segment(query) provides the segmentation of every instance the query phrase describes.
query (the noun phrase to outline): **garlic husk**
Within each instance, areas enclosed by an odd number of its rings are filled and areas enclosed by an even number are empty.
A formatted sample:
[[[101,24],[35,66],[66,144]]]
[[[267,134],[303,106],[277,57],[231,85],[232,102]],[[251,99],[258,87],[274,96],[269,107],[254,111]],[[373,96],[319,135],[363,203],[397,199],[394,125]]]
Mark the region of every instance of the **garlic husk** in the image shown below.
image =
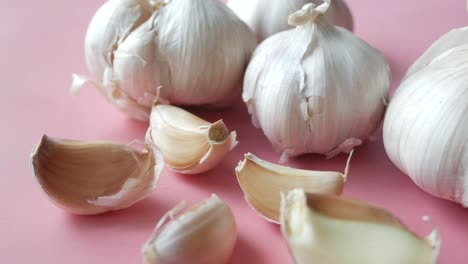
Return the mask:
[[[147,0],[109,0],[102,5],[93,17],[87,30],[85,42],[85,53],[87,66],[92,74],[98,81],[102,81],[105,69],[112,66],[113,54],[116,48],[130,33],[133,30],[140,25],[150,17],[152,10],[151,6]]]
[[[447,51],[432,61],[427,67],[408,76],[395,93],[389,105],[384,122],[383,136],[386,152],[395,165],[406,174],[421,188],[427,192],[438,197],[460,203],[464,206],[468,207],[468,84],[468,45],[462,45]]]
[[[87,215],[103,213],[108,211],[126,208],[144,198],[154,189],[163,167],[162,157],[151,148],[146,145],[143,150],[137,150],[129,146],[101,141],[82,141],[51,138],[44,135],[32,151],[30,160],[35,178],[48,197],[60,207],[72,213]]]
[[[290,24],[299,25],[294,29],[275,34],[259,45],[255,52],[249,65],[245,76],[243,98],[247,105],[255,126],[261,128],[276,150],[290,156],[296,156],[307,153],[324,154],[331,157],[343,152],[347,152],[359,145],[378,128],[383,118],[390,85],[390,70],[384,58],[378,51],[343,28],[332,26],[322,17],[331,1],[327,1],[318,7],[310,3],[289,17]]]
[[[228,0],[228,6],[253,30],[256,35],[258,40],[261,41],[274,34],[292,28],[288,23],[286,18],[290,14],[296,11],[308,3],[321,4],[323,0],[252,0],[248,1],[242,0]],[[353,30],[353,20],[351,12],[344,0],[333,0],[328,11],[325,16],[332,24],[346,28],[351,31]]]
[[[396,218],[391,214],[383,209],[361,202],[328,195],[306,193],[299,188],[282,195],[281,208],[281,227],[283,235],[287,242],[291,253],[296,263],[345,264],[373,264],[377,263],[386,264],[435,264],[439,252],[440,244],[439,235],[436,228],[427,238],[420,238],[409,230]]]
[[[156,225],[155,233],[147,243],[143,246],[144,264],[174,264],[178,263],[205,264],[218,264],[227,263],[232,253],[236,241],[237,233],[235,221],[233,214],[229,206],[217,196],[213,194],[210,198],[190,209],[184,212],[180,212],[184,209],[185,202],[180,204],[163,216],[159,223]]]
[[[161,152],[168,167],[177,172],[188,174],[195,174],[205,172],[213,168],[221,162],[227,153],[231,151],[237,144],[235,131],[230,133],[222,120],[212,123],[206,121],[180,108],[170,105],[156,104],[153,108],[151,113],[150,126],[147,133],[147,141],[156,146]]]
[[[430,64],[430,62],[447,51],[458,46],[468,44],[468,27],[454,29],[445,34],[432,44],[422,56],[418,58],[414,64],[410,67],[407,73],[405,78],[423,69]]]
[[[250,153],[247,153],[244,160],[240,162],[236,169],[236,173],[239,184],[244,193],[244,198],[251,207],[263,217],[270,222],[279,223],[280,200],[281,200],[280,194],[296,188],[302,188],[308,192],[339,195],[342,193],[347,176],[351,154],[347,164],[344,173],[328,171],[318,171],[302,170],[278,165],[264,161]]]
[[[98,90],[113,104],[133,118],[141,120],[148,120],[152,102],[155,98],[159,86],[165,87],[159,98],[176,105],[193,105],[215,107],[227,107],[236,99],[240,97],[244,72],[257,43],[253,32],[224,4],[216,0],[170,0],[172,1],[152,3],[150,16],[138,28],[134,28],[113,46],[111,60],[95,79],[75,75],[72,90],[76,94],[87,81],[91,81]]]

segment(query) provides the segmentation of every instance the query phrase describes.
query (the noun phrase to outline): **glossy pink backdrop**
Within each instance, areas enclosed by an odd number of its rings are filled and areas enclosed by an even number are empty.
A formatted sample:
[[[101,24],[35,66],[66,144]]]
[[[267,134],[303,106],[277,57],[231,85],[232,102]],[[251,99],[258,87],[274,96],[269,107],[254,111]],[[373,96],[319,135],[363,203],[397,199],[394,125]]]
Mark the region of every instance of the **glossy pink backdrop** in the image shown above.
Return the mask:
[[[218,113],[194,110],[196,114],[212,121],[223,118],[231,129],[237,130],[240,144],[215,170],[201,175],[183,176],[165,169],[156,190],[147,199],[128,209],[96,216],[73,216],[55,207],[40,190],[33,179],[28,162],[29,152],[43,133],[56,137],[83,139],[103,139],[127,143],[135,139],[143,139],[147,124],[130,120],[111,106],[90,86],[78,98],[70,97],[69,90],[72,73],[88,73],[84,63],[83,42],[88,22],[103,0],[62,1],[56,0],[34,1],[2,1],[0,3],[0,78],[1,82],[0,109],[1,122],[0,137],[0,263],[126,263],[141,263],[140,248],[151,233],[154,226],[163,213],[183,199],[192,203],[199,202],[215,192],[233,208],[238,226],[238,240],[230,263],[292,263],[278,227],[261,219],[245,203],[234,173],[234,168],[245,152],[250,152],[275,163],[279,158],[260,131],[253,127],[243,104],[239,102],[231,110]],[[442,239],[441,264],[468,263],[468,210],[453,203],[434,198],[421,191],[387,159],[379,132],[377,141],[367,143],[356,151],[344,195],[366,200],[387,208],[419,234],[427,234],[431,229],[431,225],[421,221],[421,216],[428,214],[440,229]],[[393,73],[393,87],[398,84],[409,65],[438,37],[452,28],[468,25],[468,17],[463,0],[440,1],[430,0],[397,1],[383,0],[347,0],[355,18],[356,34],[381,50],[389,60]],[[306,156],[291,160],[289,165],[300,168],[323,170],[343,170],[346,157],[342,155],[330,161],[318,156]]]

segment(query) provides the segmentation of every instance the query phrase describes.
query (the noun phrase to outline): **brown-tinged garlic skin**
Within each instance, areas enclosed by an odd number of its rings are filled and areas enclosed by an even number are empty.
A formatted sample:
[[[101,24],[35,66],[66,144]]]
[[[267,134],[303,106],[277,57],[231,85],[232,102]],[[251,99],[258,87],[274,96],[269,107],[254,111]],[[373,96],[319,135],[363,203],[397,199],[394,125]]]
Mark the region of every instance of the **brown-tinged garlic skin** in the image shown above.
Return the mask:
[[[152,148],[145,146],[144,150],[137,150],[131,147],[114,143],[101,141],[82,141],[51,138],[44,135],[32,151],[30,159],[34,176],[41,188],[52,201],[65,210],[75,214],[89,215],[127,208],[147,196],[155,187],[163,166],[162,158]]]
[[[321,4],[324,0],[251,0],[247,1],[243,0],[229,0],[228,5],[254,32],[260,42],[272,35],[293,28],[288,23],[286,18],[290,14],[298,10],[307,3]],[[330,9],[325,15],[331,24],[353,31],[354,25],[352,14],[344,0],[333,0],[331,3]]]
[[[198,174],[212,169],[219,164],[230,151],[237,145],[236,132],[230,132],[222,120],[212,123],[206,121],[186,111],[181,108],[169,105],[157,104],[153,108],[151,113],[150,124],[146,137],[148,142],[155,145],[159,149],[163,156],[166,164],[169,168],[175,171],[186,174]]]
[[[181,263],[202,264],[220,264],[227,263],[232,254],[237,236],[237,231],[234,216],[229,206],[215,195],[198,205],[183,212],[177,216],[173,216],[175,212],[169,211],[161,220],[158,224],[154,236],[143,246],[143,256],[145,264],[177,264]],[[174,211],[178,211],[182,209],[176,207]]]
[[[361,202],[329,195],[306,193],[299,188],[282,195],[281,210],[281,229],[295,263],[346,264],[436,264],[440,246],[440,242],[437,229],[433,231],[427,238],[420,238],[408,229],[394,216],[383,209]]]
[[[278,165],[262,160],[251,153],[247,153],[244,160],[242,160],[236,168],[236,173],[239,184],[244,193],[244,197],[248,204],[257,212],[269,222],[279,223],[279,214],[281,193],[297,188],[301,188],[309,192],[328,194],[340,195],[344,188],[348,171],[349,159],[344,173],[328,171],[320,171],[302,170]]]

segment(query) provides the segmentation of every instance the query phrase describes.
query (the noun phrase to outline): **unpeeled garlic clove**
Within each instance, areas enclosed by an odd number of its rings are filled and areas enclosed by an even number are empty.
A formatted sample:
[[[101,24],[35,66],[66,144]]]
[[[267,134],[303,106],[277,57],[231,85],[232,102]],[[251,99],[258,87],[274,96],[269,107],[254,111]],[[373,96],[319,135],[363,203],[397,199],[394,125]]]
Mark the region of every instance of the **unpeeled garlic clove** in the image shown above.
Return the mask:
[[[247,153],[244,160],[239,163],[235,170],[239,184],[244,193],[245,199],[250,206],[268,221],[279,223],[279,212],[281,197],[281,192],[285,192],[297,188],[302,188],[309,192],[311,192],[340,195],[342,193],[347,176],[349,165],[349,158],[344,173],[325,171],[315,171],[295,169],[270,163],[260,159],[251,153]]]
[[[153,237],[143,246],[144,264],[169,264],[173,263],[210,264],[219,264],[226,263],[232,254],[237,235],[235,220],[230,207],[214,194],[210,198],[177,216],[185,207],[185,202],[183,202],[165,214],[157,225]]]
[[[296,263],[347,264],[426,264],[435,263],[439,252],[440,243],[437,230],[433,231],[428,238],[421,238],[410,231],[396,218],[391,214],[383,209],[361,202],[328,195],[306,193],[302,190],[297,189],[282,195],[281,208],[281,224],[282,232]]]
[[[168,167],[180,173],[191,174],[201,173],[211,169],[221,162],[225,155],[237,145],[236,136],[236,132],[229,132],[223,121],[220,120],[214,123],[210,123],[180,108],[174,106],[158,104],[154,106],[151,113],[150,122],[150,127],[147,133],[147,141],[157,146],[160,150]]]
[[[44,135],[31,153],[31,162],[34,175],[40,186],[47,196],[59,206],[72,213],[88,215],[126,208],[147,196],[154,188],[163,167],[163,162],[159,155],[146,145],[143,150],[137,150],[128,146],[102,141],[84,141],[56,139]]]

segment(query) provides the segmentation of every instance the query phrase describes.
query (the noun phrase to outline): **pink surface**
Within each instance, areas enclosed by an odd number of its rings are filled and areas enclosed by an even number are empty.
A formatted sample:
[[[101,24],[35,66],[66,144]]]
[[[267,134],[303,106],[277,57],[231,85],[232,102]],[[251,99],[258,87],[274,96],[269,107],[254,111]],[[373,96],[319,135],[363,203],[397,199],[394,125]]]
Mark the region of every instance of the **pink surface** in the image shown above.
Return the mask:
[[[260,131],[252,127],[249,117],[242,103],[238,103],[233,109],[219,113],[200,111],[194,112],[213,122],[222,117],[231,129],[237,130],[241,144],[216,169],[203,175],[187,176],[177,174],[165,169],[156,190],[145,200],[126,210],[88,217],[71,215],[54,206],[43,194],[33,180],[28,162],[29,152],[43,133],[56,137],[83,139],[105,139],[126,143],[136,139],[143,139],[147,124],[130,120],[111,106],[92,88],[85,89],[79,98],[70,97],[68,92],[72,72],[86,73],[83,51],[84,34],[93,13],[104,1],[83,0],[79,1],[46,0],[42,1],[0,1],[0,78],[2,82],[0,101],[1,128],[0,167],[0,263],[141,263],[140,248],[163,213],[183,199],[193,203],[206,198],[212,193],[216,193],[233,207],[238,226],[238,240],[230,263],[292,263],[277,225],[266,222],[247,206],[236,180],[234,168],[245,152],[250,152],[275,163],[279,158]],[[385,207],[402,219],[410,228],[421,234],[429,233],[431,226],[421,221],[421,216],[429,215],[439,228],[442,236],[442,248],[440,262],[448,264],[467,263],[468,227],[468,211],[453,203],[433,198],[419,189],[389,161],[385,153],[382,139],[367,143],[356,151],[345,192],[346,196],[363,199]],[[399,82],[407,68],[437,37],[451,29],[468,25],[465,1],[414,0],[410,1],[370,0],[348,0],[356,22],[356,33],[382,51],[392,64],[394,86]],[[295,167],[322,170],[343,170],[346,157],[342,155],[332,160],[326,160],[318,156],[307,156],[291,160],[290,165]]]

